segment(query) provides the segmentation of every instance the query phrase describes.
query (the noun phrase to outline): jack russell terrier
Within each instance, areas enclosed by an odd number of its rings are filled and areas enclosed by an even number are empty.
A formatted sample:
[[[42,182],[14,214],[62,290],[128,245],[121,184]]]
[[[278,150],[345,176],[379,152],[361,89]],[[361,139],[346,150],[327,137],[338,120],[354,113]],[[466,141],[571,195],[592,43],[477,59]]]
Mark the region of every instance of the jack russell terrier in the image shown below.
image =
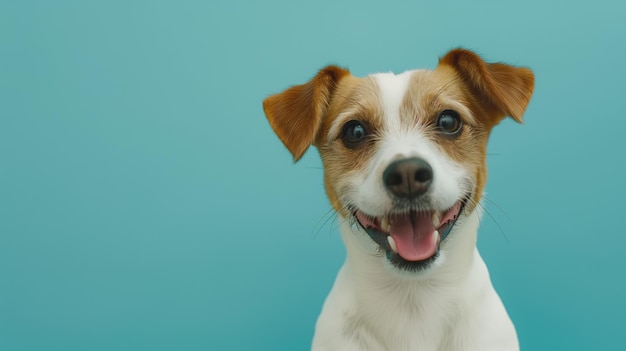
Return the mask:
[[[487,268],[476,248],[478,226],[482,211],[480,202],[487,177],[486,152],[488,138],[493,127],[508,115],[520,124],[534,87],[534,75],[530,69],[499,63],[487,63],[471,51],[456,48],[445,55],[434,70],[412,70],[400,74],[384,73],[358,78],[345,69],[334,66],[325,67],[310,81],[269,97],[263,103],[265,113],[274,131],[297,162],[311,145],[316,146],[323,161],[326,194],[341,219],[341,234],[348,255],[318,318],[312,350],[433,351],[497,351],[520,350],[515,328],[491,282]]]

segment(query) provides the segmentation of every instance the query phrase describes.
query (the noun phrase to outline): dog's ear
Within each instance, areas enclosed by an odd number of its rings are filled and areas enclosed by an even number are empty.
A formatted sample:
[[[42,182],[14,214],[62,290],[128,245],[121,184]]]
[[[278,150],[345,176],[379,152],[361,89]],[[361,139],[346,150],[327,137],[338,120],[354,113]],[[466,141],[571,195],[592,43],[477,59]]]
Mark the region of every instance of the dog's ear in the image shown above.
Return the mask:
[[[319,71],[313,79],[305,84],[294,86],[281,93],[271,96],[264,100],[263,105],[264,111],[274,131],[292,155],[295,161],[299,160],[314,141],[324,116],[327,112],[331,99],[339,81],[345,76],[350,74],[348,70],[334,66],[329,66]]]
[[[476,53],[463,49],[456,49],[449,52],[439,60],[439,65],[446,65],[452,67],[471,91],[479,100],[483,104],[495,113],[493,123],[497,124],[504,116],[509,116],[519,123],[523,123],[522,116],[530,100],[534,86],[534,75],[530,69],[522,67],[516,67],[501,63],[485,63]]]

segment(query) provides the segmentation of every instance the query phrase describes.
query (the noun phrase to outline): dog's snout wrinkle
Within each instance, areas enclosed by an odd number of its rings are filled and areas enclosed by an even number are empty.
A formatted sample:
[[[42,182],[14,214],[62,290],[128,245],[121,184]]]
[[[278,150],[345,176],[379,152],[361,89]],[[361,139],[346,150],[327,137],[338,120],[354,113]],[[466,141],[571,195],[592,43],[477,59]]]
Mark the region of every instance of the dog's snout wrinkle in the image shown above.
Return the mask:
[[[433,179],[433,170],[429,163],[420,158],[414,157],[395,161],[388,166],[383,173],[383,182],[386,189],[392,194],[397,197],[404,198],[415,198],[424,194],[428,189]]]

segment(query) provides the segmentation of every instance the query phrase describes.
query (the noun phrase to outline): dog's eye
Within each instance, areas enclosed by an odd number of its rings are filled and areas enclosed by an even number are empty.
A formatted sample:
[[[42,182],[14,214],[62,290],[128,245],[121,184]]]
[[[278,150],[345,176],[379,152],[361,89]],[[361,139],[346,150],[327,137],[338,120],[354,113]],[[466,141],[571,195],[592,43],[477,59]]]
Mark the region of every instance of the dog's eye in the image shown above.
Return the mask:
[[[454,136],[458,135],[461,131],[463,125],[460,117],[457,112],[450,110],[446,110],[441,112],[437,120],[437,128],[443,133],[450,136]]]
[[[366,139],[367,133],[364,125],[359,121],[355,120],[351,120],[344,125],[342,132],[342,140],[345,146],[349,148],[353,148],[358,146]]]

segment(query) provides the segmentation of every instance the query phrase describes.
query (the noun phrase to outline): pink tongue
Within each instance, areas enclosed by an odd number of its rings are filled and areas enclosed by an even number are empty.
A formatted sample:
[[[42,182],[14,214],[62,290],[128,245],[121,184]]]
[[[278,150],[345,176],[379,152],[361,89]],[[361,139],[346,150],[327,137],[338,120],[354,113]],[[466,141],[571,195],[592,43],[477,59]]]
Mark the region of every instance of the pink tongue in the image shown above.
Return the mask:
[[[408,215],[395,217],[391,218],[391,229],[390,234],[395,241],[398,253],[402,258],[408,261],[418,261],[427,259],[434,255],[437,249],[437,237],[433,238],[433,233],[435,230],[432,220],[433,212],[412,212]]]

